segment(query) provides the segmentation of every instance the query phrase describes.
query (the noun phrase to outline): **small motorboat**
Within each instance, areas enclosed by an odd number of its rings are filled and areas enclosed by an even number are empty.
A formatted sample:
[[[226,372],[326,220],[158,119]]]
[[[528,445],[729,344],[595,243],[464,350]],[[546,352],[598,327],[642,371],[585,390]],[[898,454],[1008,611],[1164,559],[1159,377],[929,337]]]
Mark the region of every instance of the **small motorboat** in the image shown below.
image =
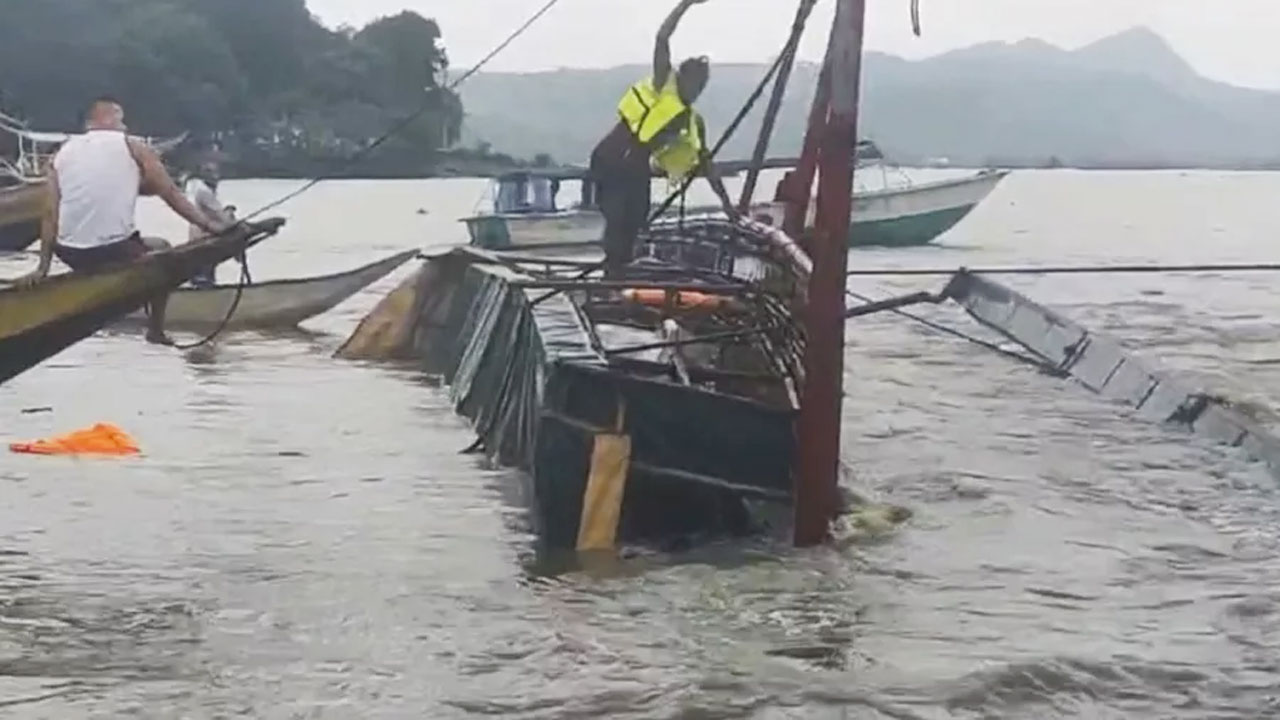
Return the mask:
[[[928,245],[962,221],[1010,174],[1002,170],[983,170],[961,177],[929,182],[916,182],[895,166],[887,165],[871,141],[862,141],[859,148],[857,178],[859,182],[879,167],[884,182],[877,186],[863,184],[854,192],[849,241],[850,247],[899,247]],[[585,170],[523,171],[503,175],[493,181],[493,211],[464,218],[473,246],[499,250],[544,250],[599,244],[604,232],[604,217],[595,202],[595,189]],[[751,216],[779,224],[784,214],[782,202],[757,202],[751,206]],[[581,194],[580,201],[567,208],[556,205],[561,182],[577,181]],[[690,207],[686,213],[695,215],[718,212],[717,206]],[[890,183],[886,174],[891,168],[906,177],[906,182]],[[731,172],[746,166],[743,162],[720,163],[722,170]],[[817,204],[810,202],[808,227],[812,226],[812,214]],[[785,167],[784,161],[768,161],[771,167]],[[668,210],[666,216],[676,216],[678,211]]]

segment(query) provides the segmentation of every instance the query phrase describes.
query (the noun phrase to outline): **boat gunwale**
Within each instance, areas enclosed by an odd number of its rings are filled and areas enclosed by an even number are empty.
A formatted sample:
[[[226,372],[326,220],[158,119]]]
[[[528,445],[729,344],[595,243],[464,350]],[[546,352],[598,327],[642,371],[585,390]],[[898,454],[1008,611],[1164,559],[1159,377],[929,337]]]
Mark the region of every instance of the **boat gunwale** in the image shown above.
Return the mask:
[[[994,171],[981,171],[958,178],[951,178],[923,183],[858,193],[853,194],[854,202],[866,200],[880,199],[885,197],[906,195],[972,184],[976,184],[980,181],[993,181],[993,187],[1011,174],[1011,170],[996,170]]]
[[[252,283],[244,286],[244,290],[324,282],[349,278],[401,258],[396,265],[402,264],[411,260],[421,252],[417,249],[401,251],[395,254],[354,269],[330,274],[297,278],[285,278]],[[195,295],[226,291],[235,291],[241,287],[237,284],[220,284],[210,287],[181,287],[173,292],[178,293]]]
[[[459,222],[468,223],[496,219],[506,220],[511,219],[562,219],[583,216],[596,216],[601,214],[599,210],[594,208],[571,208],[552,213],[547,212],[514,213],[508,212],[500,213],[476,214],[457,219]]]

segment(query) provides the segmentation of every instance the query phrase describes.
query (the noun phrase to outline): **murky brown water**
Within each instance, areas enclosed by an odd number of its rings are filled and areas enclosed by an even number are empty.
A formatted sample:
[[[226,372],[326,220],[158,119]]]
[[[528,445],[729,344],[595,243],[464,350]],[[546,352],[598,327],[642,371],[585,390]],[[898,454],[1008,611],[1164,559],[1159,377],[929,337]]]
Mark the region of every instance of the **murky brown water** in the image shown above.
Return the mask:
[[[146,347],[134,333],[102,334],[0,388],[0,439],[29,439],[108,419],[138,436],[143,459],[96,461],[0,455],[0,712],[12,717],[513,718],[1260,718],[1280,714],[1280,501],[1274,480],[1235,453],[1138,421],[1075,387],[888,315],[851,324],[845,453],[860,489],[915,509],[916,520],[897,536],[839,551],[729,546],[550,577],[536,573],[513,476],[458,453],[472,438],[443,395],[410,370],[337,362],[328,357],[396,276],[293,334],[227,336],[212,349],[185,354]],[[1083,261],[1275,260],[1280,178],[1272,175],[1020,173],[936,249],[854,252],[853,265],[941,266]],[[1171,365],[1211,373],[1219,384],[1256,398],[1280,395],[1275,275],[1022,278],[1015,285],[1097,327],[1108,327]],[[253,257],[256,278],[338,271],[404,247],[456,241],[484,183],[448,182],[327,184],[286,208],[292,225]],[[244,209],[272,199],[292,183],[229,183],[225,193]],[[931,283],[867,280],[854,288],[875,295]],[[145,228],[175,235],[181,226],[149,206]],[[971,328],[957,310],[925,310],[930,317]],[[0,274],[16,274],[24,262],[0,259]]]

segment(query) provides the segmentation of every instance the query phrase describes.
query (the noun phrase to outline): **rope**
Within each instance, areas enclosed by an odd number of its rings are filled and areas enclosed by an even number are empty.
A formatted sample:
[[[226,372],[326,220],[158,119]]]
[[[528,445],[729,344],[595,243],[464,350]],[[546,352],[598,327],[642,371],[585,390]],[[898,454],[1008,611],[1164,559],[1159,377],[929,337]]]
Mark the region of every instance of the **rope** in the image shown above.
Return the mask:
[[[1269,272],[1280,271],[1280,263],[1248,263],[1242,264],[1220,263],[1215,264],[1159,265],[1144,265],[1140,264],[1118,265],[1011,266],[1007,267],[969,268],[964,267],[947,269],[935,268],[905,268],[855,269],[847,272],[847,276],[949,276],[961,273],[988,275],[1088,274],[1157,274],[1161,273],[1242,272]]]
[[[413,122],[434,108],[434,98],[430,94],[417,109],[394,124],[380,136],[338,164],[340,170],[351,167],[406,128]],[[541,8],[486,55],[445,88],[449,91],[456,90],[461,84],[473,76],[556,5],[561,0],[548,0]],[[182,350],[194,349],[212,342],[229,324],[241,301],[244,289],[251,282],[247,255],[241,255],[242,270],[233,301],[223,319],[212,333],[196,343],[174,345]],[[341,176],[340,172],[313,178],[297,189],[261,207],[242,218],[241,222],[257,217],[298,197],[325,181]],[[196,241],[211,239],[215,235],[205,235]]]
[[[198,341],[190,343],[174,343],[173,347],[181,351],[193,350],[211,343],[225,330],[234,316],[241,302],[244,290],[252,281],[246,252],[240,256],[241,271],[232,302],[224,316],[215,329]]]

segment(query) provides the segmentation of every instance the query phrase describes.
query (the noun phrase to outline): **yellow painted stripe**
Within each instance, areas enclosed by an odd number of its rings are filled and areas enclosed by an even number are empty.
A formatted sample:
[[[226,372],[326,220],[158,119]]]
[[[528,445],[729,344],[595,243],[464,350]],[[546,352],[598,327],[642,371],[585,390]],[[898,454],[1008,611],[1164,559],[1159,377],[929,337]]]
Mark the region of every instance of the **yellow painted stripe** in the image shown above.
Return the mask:
[[[599,434],[595,436],[587,487],[583,499],[583,507],[579,528],[577,547],[579,551],[609,550],[615,547],[631,454],[631,440],[629,436],[612,434]]]
[[[27,290],[12,289],[0,292],[0,338],[7,338],[30,330],[41,325],[68,317],[82,311],[135,293],[139,287],[163,288],[166,278],[164,270],[158,262],[139,262],[114,270],[90,274],[70,273],[64,276],[58,276]]]
[[[418,293],[423,277],[431,271],[428,265],[424,265],[406,279],[376,305],[374,309],[362,320],[353,334],[337,352],[336,357],[349,360],[395,360],[412,340],[412,335],[417,323],[420,319],[415,312],[419,306]]]

